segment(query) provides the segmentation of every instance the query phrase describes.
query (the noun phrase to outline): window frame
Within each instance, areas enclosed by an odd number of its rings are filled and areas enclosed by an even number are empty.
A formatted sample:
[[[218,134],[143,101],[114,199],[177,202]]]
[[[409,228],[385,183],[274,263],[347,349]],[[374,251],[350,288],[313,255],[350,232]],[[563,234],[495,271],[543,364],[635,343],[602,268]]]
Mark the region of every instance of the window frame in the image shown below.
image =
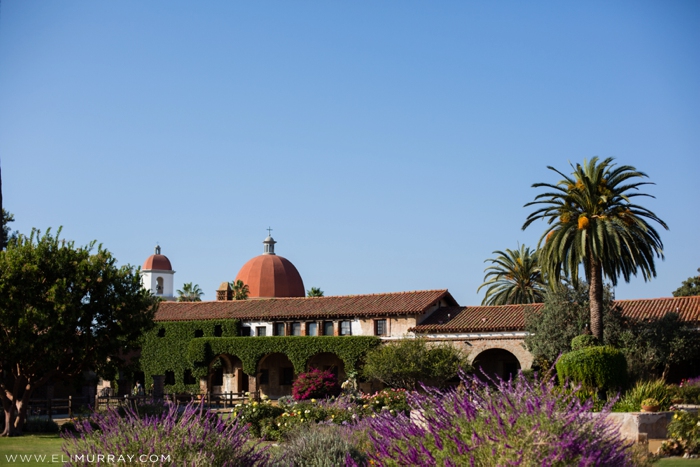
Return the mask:
[[[318,336],[318,323],[316,322],[307,322],[306,325],[306,335],[309,336]],[[314,330],[313,334],[311,331],[311,327],[314,326]]]
[[[334,336],[335,326],[333,321],[323,321],[323,327],[322,331],[324,336]],[[330,333],[326,333],[327,329],[326,329],[328,325],[330,325]]]
[[[381,319],[375,319],[374,322],[374,326],[375,336],[387,336],[388,334],[388,328],[387,324],[388,324],[386,317]],[[382,332],[380,332],[380,324],[383,328]]]

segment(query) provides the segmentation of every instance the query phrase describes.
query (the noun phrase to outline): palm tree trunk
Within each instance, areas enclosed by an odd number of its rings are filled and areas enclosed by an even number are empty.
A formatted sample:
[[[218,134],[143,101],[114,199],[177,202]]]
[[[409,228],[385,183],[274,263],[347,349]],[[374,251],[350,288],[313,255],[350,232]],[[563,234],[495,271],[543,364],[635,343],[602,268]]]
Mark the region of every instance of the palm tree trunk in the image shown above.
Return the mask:
[[[589,250],[588,254],[589,258],[590,277],[589,278],[589,292],[590,322],[591,332],[598,340],[602,345],[603,339],[603,322],[602,318],[604,305],[603,296],[603,287],[602,266],[598,260],[593,257],[592,251]]]

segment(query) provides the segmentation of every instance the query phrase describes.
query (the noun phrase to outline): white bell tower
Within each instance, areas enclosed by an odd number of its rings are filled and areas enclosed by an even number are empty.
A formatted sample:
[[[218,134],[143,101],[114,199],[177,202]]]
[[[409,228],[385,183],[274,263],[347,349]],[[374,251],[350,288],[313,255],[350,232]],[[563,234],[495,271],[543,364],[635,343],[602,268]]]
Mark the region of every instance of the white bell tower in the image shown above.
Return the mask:
[[[143,287],[151,291],[156,296],[161,297],[166,300],[175,300],[174,293],[174,272],[168,258],[161,254],[161,250],[160,246],[155,246],[155,253],[148,258],[144,263],[141,272]]]

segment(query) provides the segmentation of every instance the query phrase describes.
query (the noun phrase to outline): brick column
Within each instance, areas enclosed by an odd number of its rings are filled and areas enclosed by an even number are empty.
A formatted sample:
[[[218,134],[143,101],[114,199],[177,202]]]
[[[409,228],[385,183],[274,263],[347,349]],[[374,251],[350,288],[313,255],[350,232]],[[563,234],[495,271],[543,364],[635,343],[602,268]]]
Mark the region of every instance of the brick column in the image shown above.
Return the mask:
[[[334,332],[334,336],[339,336],[340,334],[340,321],[334,321],[333,324]]]
[[[306,336],[307,334],[307,326],[308,324],[309,323],[301,321],[303,322],[300,322],[301,326],[301,336]]]
[[[255,376],[250,376],[249,374],[248,379],[248,391],[251,393],[258,391],[257,377]]]

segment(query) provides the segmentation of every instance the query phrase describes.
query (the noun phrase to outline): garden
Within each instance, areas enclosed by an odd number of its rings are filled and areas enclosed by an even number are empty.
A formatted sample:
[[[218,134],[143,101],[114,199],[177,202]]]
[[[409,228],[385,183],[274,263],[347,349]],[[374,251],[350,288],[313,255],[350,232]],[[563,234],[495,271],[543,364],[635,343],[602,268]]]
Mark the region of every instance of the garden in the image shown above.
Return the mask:
[[[560,466],[578,465],[649,466],[655,459],[647,455],[646,447],[621,438],[616,428],[602,414],[616,410],[639,410],[645,399],[655,398],[662,409],[674,409],[674,404],[699,401],[700,378],[684,381],[681,385],[669,386],[657,382],[637,384],[614,403],[606,402],[601,408],[583,385],[562,385],[551,375],[522,374],[509,381],[491,381],[460,371],[458,385],[440,389],[425,387],[418,391],[390,387],[370,395],[357,392],[354,374],[340,386],[331,372],[312,369],[296,378],[293,395],[275,401],[251,399],[224,411],[211,411],[196,403],[182,405],[152,402],[87,414],[61,426],[60,454],[65,465],[86,466],[101,460],[103,465],[136,465],[145,461],[154,465],[237,466],[406,466],[478,466],[533,465]],[[697,415],[678,409],[668,427],[671,439],[663,448],[668,455],[698,454],[700,446],[700,422]],[[30,419],[27,431],[59,430],[46,422]],[[685,466],[698,465],[699,461],[678,459]],[[55,455],[58,445],[55,438],[50,440]]]

